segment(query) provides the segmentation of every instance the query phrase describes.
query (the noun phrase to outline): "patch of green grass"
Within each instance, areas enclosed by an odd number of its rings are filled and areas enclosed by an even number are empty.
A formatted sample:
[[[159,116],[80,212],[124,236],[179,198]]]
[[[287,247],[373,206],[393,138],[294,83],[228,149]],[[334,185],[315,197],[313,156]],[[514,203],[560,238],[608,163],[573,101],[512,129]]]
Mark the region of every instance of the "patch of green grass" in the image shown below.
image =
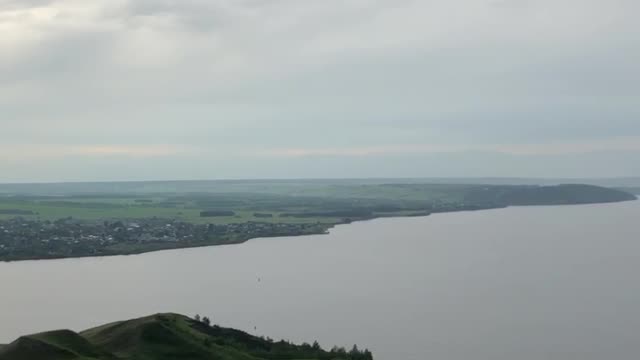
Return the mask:
[[[24,201],[0,200],[0,209],[13,210],[23,210],[32,211],[35,215],[20,215],[24,218],[35,220],[55,220],[68,217],[85,220],[130,219],[155,217],[172,219],[201,224],[220,224],[241,223],[250,221],[276,223],[314,223],[318,222],[329,224],[337,223],[340,219],[327,217],[304,218],[283,218],[279,216],[282,212],[272,212],[273,217],[267,218],[253,216],[259,210],[249,209],[234,209],[235,216],[201,217],[200,212],[206,208],[190,207],[164,207],[151,203],[138,204],[136,203],[130,204],[118,202],[123,199],[84,199],[80,202],[70,201],[60,199],[55,201],[47,200],[34,200]],[[12,214],[0,214],[0,219],[9,219],[17,216]],[[95,201],[104,201],[104,203],[99,203]],[[304,208],[298,210],[304,211]]]
[[[338,353],[328,352],[318,347],[294,345],[284,341],[276,342],[256,337],[241,331],[208,325],[177,314],[158,314],[152,316],[104,325],[78,333],[67,330],[60,330],[22,337],[10,344],[0,348],[0,360],[181,360],[293,360],[297,359],[316,360],[371,360],[371,353]]]
[[[355,181],[297,181],[293,180],[271,181],[251,181],[119,183],[26,185],[18,188],[43,191],[47,189],[57,196],[19,194],[0,197],[0,209],[28,210],[37,214],[22,216],[29,219],[52,220],[68,217],[87,220],[130,219],[155,217],[175,219],[200,224],[226,224],[252,221],[275,223],[315,223],[334,224],[343,221],[342,214],[381,214],[385,216],[401,216],[422,211],[450,211],[454,209],[498,207],[512,205],[582,203],[593,203],[631,199],[630,195],[603,188],[574,185],[549,187],[490,185],[359,182]],[[200,211],[234,211],[236,216],[200,217]],[[101,192],[90,194],[75,193],[81,189]],[[254,213],[269,213],[273,217],[255,217]],[[10,214],[0,214],[0,219],[16,217]],[[282,217],[286,213],[295,216]],[[58,194],[62,190],[67,194]]]

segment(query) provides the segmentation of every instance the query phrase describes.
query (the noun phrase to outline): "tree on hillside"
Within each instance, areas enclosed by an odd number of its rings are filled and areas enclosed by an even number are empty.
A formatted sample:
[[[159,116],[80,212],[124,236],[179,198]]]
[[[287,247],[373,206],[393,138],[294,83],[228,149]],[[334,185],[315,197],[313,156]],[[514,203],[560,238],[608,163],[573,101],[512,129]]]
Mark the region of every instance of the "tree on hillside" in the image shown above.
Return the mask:
[[[367,349],[365,349],[363,354],[363,358],[366,360],[373,360],[373,356],[371,352]]]
[[[360,357],[361,354],[357,346],[357,345],[354,344],[352,348],[349,352],[349,354],[352,359],[356,359]]]
[[[202,319],[202,322],[208,326],[212,325],[211,324],[211,323],[210,319],[206,316],[205,315]]]
[[[194,316],[194,320],[198,322],[202,321],[201,320],[201,318],[199,314],[197,314]]]
[[[343,347],[334,346],[330,351],[332,355],[335,355],[341,358],[345,358],[347,356],[347,352],[345,348]]]

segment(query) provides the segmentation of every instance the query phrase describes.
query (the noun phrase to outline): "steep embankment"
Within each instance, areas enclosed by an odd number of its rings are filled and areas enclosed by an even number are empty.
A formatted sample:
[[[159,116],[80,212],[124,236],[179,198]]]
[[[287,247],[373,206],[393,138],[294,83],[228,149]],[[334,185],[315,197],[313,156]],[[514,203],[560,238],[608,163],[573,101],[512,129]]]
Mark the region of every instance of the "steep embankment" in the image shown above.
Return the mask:
[[[296,345],[283,341],[275,342],[270,340],[253,336],[241,331],[213,326],[176,314],[159,314],[147,317],[105,325],[78,333],[67,330],[54,331],[21,337],[12,343],[0,348],[0,360],[177,360],[181,359],[198,360],[281,360],[305,359],[328,360],[336,359],[355,360],[371,360],[371,353],[358,351],[347,352],[342,349],[326,351],[316,345]]]

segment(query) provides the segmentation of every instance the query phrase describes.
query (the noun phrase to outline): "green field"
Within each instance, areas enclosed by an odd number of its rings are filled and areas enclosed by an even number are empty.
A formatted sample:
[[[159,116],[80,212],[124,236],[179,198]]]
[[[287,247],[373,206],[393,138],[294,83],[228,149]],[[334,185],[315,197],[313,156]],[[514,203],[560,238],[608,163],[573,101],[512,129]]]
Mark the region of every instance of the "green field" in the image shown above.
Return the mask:
[[[619,190],[587,185],[532,186],[399,183],[379,183],[347,181],[332,182],[324,181],[241,181],[235,182],[52,184],[0,187],[0,237],[0,261],[133,254],[159,250],[240,243],[254,238],[322,234],[334,225],[382,217],[405,216],[425,216],[433,213],[490,209],[512,206],[584,204],[635,200],[635,196]]]
[[[581,203],[629,200],[629,195],[618,191],[594,186],[576,185],[539,187],[529,186],[407,183],[383,183],[372,181],[358,180],[256,180],[252,181],[202,181],[168,182],[0,185],[0,212],[0,219],[12,218],[18,215],[29,219],[52,220],[68,217],[86,220],[129,219],[159,217],[197,223],[228,224],[252,221],[298,223],[336,223],[347,216],[342,216],[344,212],[355,211],[354,219],[363,211],[371,212],[369,217],[403,215],[417,211],[433,211],[518,205]],[[233,216],[201,217],[200,213],[207,210],[235,212]],[[12,214],[11,210],[28,211],[34,215]],[[256,217],[255,213],[271,214],[271,217]],[[304,216],[281,216],[284,214],[307,214]]]
[[[200,211],[220,208],[213,204],[209,206],[194,204],[187,201],[170,206],[164,205],[158,202],[141,204],[135,203],[130,199],[116,198],[85,198],[79,199],[71,197],[62,200],[51,200],[44,198],[35,198],[28,200],[17,200],[6,198],[0,200],[0,211],[4,210],[8,213],[0,213],[0,219],[16,218],[17,214],[11,214],[10,210],[21,210],[33,212],[33,215],[18,215],[24,218],[38,220],[54,220],[69,217],[86,220],[125,219],[148,218],[154,217],[175,219],[195,223],[207,223],[218,224],[239,223],[251,221],[270,222],[283,222],[279,215],[285,212],[306,210],[305,206],[282,206],[257,210],[251,208],[251,197],[247,197],[249,204],[229,207],[236,215],[230,216],[200,217]],[[338,219],[329,217],[321,218],[287,218],[286,223],[295,223],[299,222],[310,223],[320,222],[333,223]],[[267,211],[274,217],[267,218],[254,216],[255,212],[262,213]],[[163,201],[162,198],[154,197],[151,199]]]
[[[0,211],[8,211],[0,214],[0,219],[14,217],[10,210],[31,211],[34,215],[20,215],[29,219],[52,220],[67,217],[89,220],[146,218],[153,217],[168,218],[197,223],[225,224],[252,221],[298,223],[338,223],[342,216],[280,217],[284,214],[339,211],[368,208],[377,215],[386,216],[396,213],[400,216],[412,211],[423,210],[433,204],[460,204],[464,195],[461,190],[469,186],[445,185],[422,185],[406,186],[354,184],[353,185],[302,183],[261,183],[214,186],[203,192],[189,192],[194,189],[193,184],[185,183],[183,188],[171,188],[172,192],[150,192],[142,185],[128,189],[122,193],[101,192],[100,185],[86,193],[78,193],[70,189],[60,193],[57,186],[28,189],[34,193],[12,193],[0,198]],[[235,212],[235,216],[201,217],[200,212],[206,210],[230,210]],[[254,213],[266,213],[273,217],[255,217]],[[151,187],[157,191],[163,187]],[[135,194],[128,191],[140,191]]]

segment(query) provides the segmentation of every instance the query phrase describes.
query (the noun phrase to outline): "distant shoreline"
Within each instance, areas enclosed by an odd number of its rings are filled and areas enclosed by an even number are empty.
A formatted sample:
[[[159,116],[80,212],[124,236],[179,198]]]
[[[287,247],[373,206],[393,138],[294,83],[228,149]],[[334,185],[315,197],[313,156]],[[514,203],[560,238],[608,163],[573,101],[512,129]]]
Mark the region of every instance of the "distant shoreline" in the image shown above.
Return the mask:
[[[431,212],[418,212],[411,214],[395,214],[369,217],[371,218],[350,219],[347,221],[338,222],[331,224],[324,224],[321,230],[316,232],[304,233],[280,234],[272,236],[259,236],[243,238],[231,242],[213,244],[209,243],[183,244],[179,246],[164,246],[118,253],[101,254],[97,255],[93,254],[85,254],[66,256],[42,256],[0,260],[0,262],[6,263],[30,261],[60,260],[65,259],[98,258],[118,256],[133,256],[162,251],[208,247],[227,246],[242,244],[252,240],[262,239],[292,237],[304,236],[323,235],[329,234],[331,230],[340,225],[348,225],[353,223],[369,221],[388,218],[400,218],[425,217],[437,214],[449,214],[453,213],[503,209],[514,207],[564,206],[579,205],[595,205],[608,204],[637,201],[638,198],[633,199],[612,201],[582,203],[560,204],[513,205],[463,209]]]

